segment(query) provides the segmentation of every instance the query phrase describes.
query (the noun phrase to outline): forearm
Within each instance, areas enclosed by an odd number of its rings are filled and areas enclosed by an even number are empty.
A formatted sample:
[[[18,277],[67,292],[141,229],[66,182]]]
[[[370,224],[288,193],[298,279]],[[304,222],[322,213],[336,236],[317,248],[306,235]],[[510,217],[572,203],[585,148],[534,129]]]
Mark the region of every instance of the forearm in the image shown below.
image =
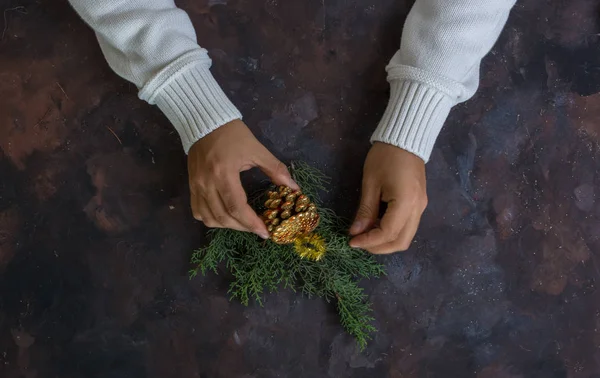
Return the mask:
[[[180,135],[186,151],[196,141],[220,126],[234,119],[241,118],[241,114],[228,99],[210,73],[211,61],[205,50],[198,46],[194,29],[188,16],[184,11],[176,7],[173,0],[69,0],[79,14],[95,31],[104,54],[110,66],[116,73],[135,84],[140,90],[139,96],[150,103],[158,105],[176,128]]]
[[[427,161],[431,153],[436,138],[452,107],[470,98],[478,88],[480,61],[494,45],[516,0],[417,0],[409,14],[404,27],[400,49],[394,56],[387,68],[391,91],[389,105],[371,140],[392,144],[407,150]]]

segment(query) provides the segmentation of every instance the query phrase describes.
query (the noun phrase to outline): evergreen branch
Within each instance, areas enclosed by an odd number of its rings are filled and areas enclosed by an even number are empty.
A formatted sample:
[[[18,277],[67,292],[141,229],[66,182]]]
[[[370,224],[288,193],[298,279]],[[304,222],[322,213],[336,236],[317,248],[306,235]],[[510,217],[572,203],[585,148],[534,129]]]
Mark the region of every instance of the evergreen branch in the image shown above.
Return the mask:
[[[348,333],[355,337],[361,350],[365,348],[371,333],[377,331],[372,325],[371,309],[362,288],[357,285],[356,279],[378,277],[385,274],[382,266],[376,261],[375,257],[360,250],[351,248],[347,234],[348,224],[331,210],[319,205],[320,225],[315,232],[326,240],[327,252],[322,260],[316,261],[300,258],[289,245],[279,245],[269,241],[263,241],[253,234],[225,229],[213,230],[209,232],[211,239],[209,245],[193,253],[191,262],[196,268],[190,271],[191,279],[200,272],[204,275],[209,271],[216,273],[218,266],[224,262],[233,276],[228,292],[232,298],[236,298],[245,305],[249,305],[251,298],[262,306],[264,290],[274,291],[282,287],[301,292],[308,297],[318,296],[329,302],[335,301],[342,325]],[[326,190],[329,180],[324,174],[302,162],[292,163],[292,175],[305,193],[318,204],[318,193]]]
[[[330,178],[320,171],[304,162],[299,161],[297,162],[292,162],[290,169],[292,177],[302,189],[303,193],[307,194],[312,200],[316,204],[320,206],[321,204],[319,194],[321,192],[328,192],[327,187],[330,183]]]
[[[336,293],[338,311],[340,315],[341,323],[348,333],[355,337],[361,351],[365,348],[367,343],[371,338],[370,334],[376,332],[376,328],[370,324],[374,320],[369,314],[372,310],[366,302],[366,296],[361,288],[348,276],[338,276],[334,281],[334,289]]]

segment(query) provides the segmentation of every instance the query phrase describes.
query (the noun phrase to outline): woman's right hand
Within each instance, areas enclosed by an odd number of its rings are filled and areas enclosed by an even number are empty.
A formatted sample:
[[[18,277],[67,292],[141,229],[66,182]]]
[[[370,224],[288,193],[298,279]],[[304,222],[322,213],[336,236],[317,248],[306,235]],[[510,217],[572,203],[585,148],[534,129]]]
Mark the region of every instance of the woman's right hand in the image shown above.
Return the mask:
[[[228,228],[255,233],[266,240],[269,236],[266,226],[253,209],[249,206],[247,196],[241,184],[240,173],[255,167],[261,169],[276,185],[285,185],[298,190],[298,185],[294,182],[289,173],[286,166],[267,150],[254,136],[247,126],[240,120],[235,120],[220,127],[196,142],[191,148],[188,155],[188,168],[191,197],[191,206],[194,217],[209,227],[220,228]]]

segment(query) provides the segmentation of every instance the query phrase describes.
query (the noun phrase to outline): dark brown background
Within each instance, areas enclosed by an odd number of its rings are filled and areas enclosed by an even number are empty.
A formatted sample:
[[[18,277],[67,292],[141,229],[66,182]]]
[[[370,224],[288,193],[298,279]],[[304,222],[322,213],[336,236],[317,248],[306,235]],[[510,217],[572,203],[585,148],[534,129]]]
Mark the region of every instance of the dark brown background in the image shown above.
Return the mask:
[[[523,0],[518,3],[496,47],[483,63],[481,88],[475,98],[453,110],[428,166],[429,205],[413,247],[408,252],[382,258],[390,275],[364,284],[374,306],[378,334],[364,353],[358,353],[353,340],[344,333],[331,306],[287,292],[267,295],[265,308],[228,302],[226,274],[187,280],[188,260],[193,249],[204,244],[204,229],[190,217],[184,155],[176,134],[158,110],[137,99],[135,87],[116,77],[107,66],[92,34],[63,0],[0,0],[0,331],[0,377],[18,377],[289,377],[600,378],[600,261],[600,202],[596,202],[600,162],[600,6],[596,0]],[[350,217],[357,201],[361,165],[369,146],[368,139],[384,109],[388,97],[384,66],[398,46],[401,27],[412,2],[393,0],[186,0],[178,3],[190,12],[201,42],[214,58],[214,73],[260,139],[283,160],[303,159],[322,168],[335,178],[328,204]]]

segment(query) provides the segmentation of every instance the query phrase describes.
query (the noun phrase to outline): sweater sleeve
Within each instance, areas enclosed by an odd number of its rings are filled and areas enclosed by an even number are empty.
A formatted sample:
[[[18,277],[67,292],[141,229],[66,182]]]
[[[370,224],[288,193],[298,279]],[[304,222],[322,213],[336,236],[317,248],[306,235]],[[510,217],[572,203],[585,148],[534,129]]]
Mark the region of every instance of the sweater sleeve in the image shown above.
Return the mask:
[[[209,71],[211,63],[206,50],[198,46],[194,29],[188,15],[182,10],[176,7],[173,0],[70,0],[71,4],[79,14],[95,31],[102,50],[111,68],[122,77],[132,82],[140,89],[139,94],[140,98],[158,106],[172,123],[180,135],[186,153],[193,143],[227,122],[241,118],[241,114],[226,96]]]
[[[496,41],[516,0],[417,0],[409,14],[404,27],[399,51],[394,55],[387,69],[390,86],[390,99],[386,110],[371,140],[391,144],[404,149],[428,161],[435,141],[452,107],[472,97],[478,87],[480,62]]]

